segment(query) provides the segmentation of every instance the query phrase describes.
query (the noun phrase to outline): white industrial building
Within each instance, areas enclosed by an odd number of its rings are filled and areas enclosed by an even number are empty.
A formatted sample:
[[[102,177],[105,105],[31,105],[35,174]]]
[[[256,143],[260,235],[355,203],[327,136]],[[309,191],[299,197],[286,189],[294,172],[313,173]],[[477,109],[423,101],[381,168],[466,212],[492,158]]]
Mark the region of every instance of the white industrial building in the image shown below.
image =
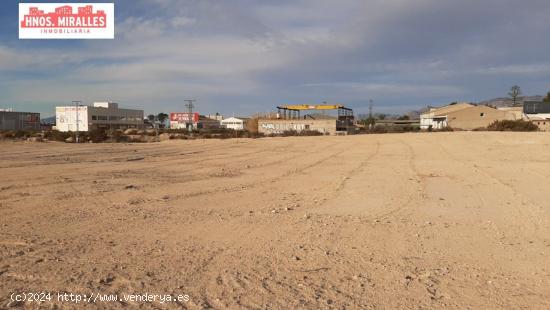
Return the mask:
[[[247,129],[248,118],[243,118],[229,117],[231,118],[224,119],[220,121],[221,126],[226,128],[228,129],[239,130],[243,130]]]
[[[88,131],[99,128],[104,129],[111,129],[144,128],[144,110],[120,109],[117,103],[111,102],[96,102],[91,106],[78,106],[78,114],[76,106],[68,106],[56,107],[56,124],[55,129],[63,132],[76,131]]]

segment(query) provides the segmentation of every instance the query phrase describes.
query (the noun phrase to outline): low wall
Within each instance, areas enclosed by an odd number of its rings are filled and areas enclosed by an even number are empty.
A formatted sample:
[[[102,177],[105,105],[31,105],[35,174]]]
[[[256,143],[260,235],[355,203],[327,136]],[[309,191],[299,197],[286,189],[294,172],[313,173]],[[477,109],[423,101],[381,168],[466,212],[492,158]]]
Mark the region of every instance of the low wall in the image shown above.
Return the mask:
[[[268,135],[271,134],[282,134],[283,132],[293,130],[299,132],[305,130],[316,131],[320,132],[324,134],[328,134],[332,135],[336,134],[336,125],[337,121],[334,119],[323,120],[301,119],[259,119],[258,122],[258,132]]]

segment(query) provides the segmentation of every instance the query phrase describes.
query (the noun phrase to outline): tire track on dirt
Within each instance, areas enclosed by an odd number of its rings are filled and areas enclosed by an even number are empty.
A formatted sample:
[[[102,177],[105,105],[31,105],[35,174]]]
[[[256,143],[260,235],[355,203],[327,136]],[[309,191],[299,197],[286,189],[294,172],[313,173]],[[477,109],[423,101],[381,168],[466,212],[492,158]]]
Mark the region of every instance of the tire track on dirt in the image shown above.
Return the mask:
[[[242,154],[237,157],[232,153],[226,154],[214,154],[208,157],[195,160],[190,159],[186,157],[175,161],[161,156],[161,164],[151,164],[143,165],[143,162],[133,164],[140,167],[138,175],[134,175],[133,178],[142,175],[154,175],[157,169],[164,167],[171,167],[183,164],[190,166],[205,162],[220,161],[229,158],[235,158],[235,161],[228,161],[218,164],[211,164],[200,168],[218,168],[226,166],[230,166],[241,161],[246,161],[246,157],[250,157],[257,158],[259,154],[274,152],[270,149],[263,149],[265,150],[254,151]],[[90,169],[99,169],[108,171],[110,175],[106,176],[104,172],[96,173],[86,178],[82,178],[76,181],[81,185],[89,183],[93,179],[94,181],[111,179],[111,174],[126,174],[127,170],[134,171],[130,167],[120,171],[114,170],[109,170],[109,168],[120,166],[120,163],[110,163],[108,164],[103,164],[90,167]],[[75,175],[81,176],[81,171],[68,171],[74,175],[64,173],[65,179],[56,182],[50,180],[52,176],[38,177],[34,178],[32,183],[28,183],[18,186],[14,185],[9,188],[12,190],[38,186],[55,185],[65,185],[67,182],[65,178],[70,178]],[[275,161],[264,164],[250,166],[253,168],[258,167],[266,167],[299,157],[302,154],[297,154],[290,157],[279,159]],[[216,150],[222,151],[228,149],[227,145],[202,151],[193,151],[182,155],[195,155],[201,153],[207,153]],[[179,172],[183,174],[189,174],[198,168],[194,167],[187,170]],[[178,154],[177,158],[181,156],[181,151],[173,152]],[[205,179],[212,176],[206,174],[205,177],[199,180]],[[90,161],[94,163],[103,163],[103,161]],[[148,154],[139,154],[143,157],[148,155]],[[48,179],[48,183],[43,181]],[[163,183],[158,186],[163,186]],[[182,184],[188,182],[181,182]]]
[[[178,199],[195,197],[202,196],[218,192],[232,193],[236,192],[252,190],[265,185],[269,183],[273,183],[278,181],[284,178],[287,178],[300,173],[317,166],[323,163],[332,159],[342,153],[346,151],[345,149],[343,150],[337,151],[321,158],[309,164],[296,168],[292,168],[277,176],[269,178],[255,182],[249,182],[241,184],[236,186],[224,187],[213,189],[193,192],[182,195],[178,195],[173,198]],[[308,154],[302,154],[299,156],[304,156]]]
[[[343,178],[340,182],[335,190],[336,194],[337,197],[337,193],[342,191],[345,187],[347,182],[349,181],[357,175],[363,173],[365,168],[370,162],[373,158],[379,154],[380,148],[380,142],[376,140],[376,145],[375,149],[373,153],[368,155],[366,159],[361,161],[360,163],[345,174]]]
[[[226,241],[221,252],[212,253],[207,259],[202,260],[201,268],[194,270],[189,281],[200,283],[200,298],[201,302],[211,306],[218,304],[212,297],[211,291],[208,287],[212,279],[216,279],[219,285],[224,284],[224,290],[228,290],[234,294],[235,298],[239,298],[252,290],[261,295],[269,294],[269,289],[263,277],[254,273],[250,273],[246,270],[242,270],[242,273],[230,274],[219,273],[215,270],[210,271],[209,266],[214,265],[218,265],[229,256],[238,256],[239,249],[245,247],[251,240],[235,239],[228,243]],[[290,169],[279,175],[253,184],[249,183],[247,188],[243,189],[239,186],[231,188],[235,191],[248,190],[264,186],[273,182],[291,177],[318,166],[329,160],[333,159],[349,149],[345,148],[341,149],[341,144],[334,144],[329,145],[337,150],[310,163],[302,166]],[[250,236],[256,234],[261,233],[262,227],[245,226],[240,228],[239,234]],[[219,191],[219,188],[211,191],[196,193],[202,195]],[[303,157],[311,157],[310,153],[299,154]],[[207,277],[203,275],[211,273],[213,274]],[[241,221],[239,216],[235,221]],[[240,306],[244,305],[239,301]],[[197,276],[200,280],[197,281]]]
[[[437,143],[437,145],[447,156],[463,166],[475,172],[481,172],[485,176],[490,179],[494,181],[502,187],[507,191],[510,192],[520,200],[528,203],[532,207],[536,207],[543,210],[543,207],[535,202],[531,199],[515,189],[514,187],[508,184],[492,174],[485,169],[480,166],[475,164],[471,164],[462,159],[458,158],[445,148],[441,143]],[[530,208],[515,208],[514,211],[517,212],[523,216],[531,219],[531,223],[534,227],[535,232],[541,230],[541,224],[538,223],[541,219],[539,214],[537,214]],[[481,194],[476,191],[472,191],[477,195],[479,199],[483,201]],[[524,211],[527,210],[528,214]]]
[[[414,182],[411,193],[407,195],[406,203],[401,206],[389,211],[380,218],[384,220],[392,216],[398,214],[407,210],[411,208],[414,204],[421,204],[426,197],[426,185],[424,180],[421,176],[415,163],[417,155],[414,149],[410,143],[406,141],[401,139],[397,139],[398,142],[405,146],[408,151],[407,162],[407,167],[409,171],[409,180]]]
[[[385,212],[361,217],[365,220],[377,220],[381,221],[386,220],[409,209],[414,205],[420,203],[425,196],[425,188],[421,182],[422,179],[418,172],[414,162],[416,159],[416,154],[410,144],[400,139],[396,139],[396,141],[403,145],[408,152],[406,156],[407,166],[409,173],[409,181],[414,182],[414,185],[404,199],[404,203],[398,203],[398,206]],[[400,195],[404,195],[403,191]]]

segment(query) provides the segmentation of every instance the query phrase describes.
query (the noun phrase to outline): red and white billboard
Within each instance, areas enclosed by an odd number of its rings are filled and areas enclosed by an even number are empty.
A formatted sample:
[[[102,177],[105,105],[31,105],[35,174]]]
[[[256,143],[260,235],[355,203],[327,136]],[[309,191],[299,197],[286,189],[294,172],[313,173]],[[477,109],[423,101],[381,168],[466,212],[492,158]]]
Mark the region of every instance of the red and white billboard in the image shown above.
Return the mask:
[[[19,3],[19,39],[114,39],[114,3]]]
[[[170,122],[179,123],[183,124],[192,122],[193,123],[197,123],[199,120],[199,113],[192,113],[191,115],[188,113],[170,113]]]

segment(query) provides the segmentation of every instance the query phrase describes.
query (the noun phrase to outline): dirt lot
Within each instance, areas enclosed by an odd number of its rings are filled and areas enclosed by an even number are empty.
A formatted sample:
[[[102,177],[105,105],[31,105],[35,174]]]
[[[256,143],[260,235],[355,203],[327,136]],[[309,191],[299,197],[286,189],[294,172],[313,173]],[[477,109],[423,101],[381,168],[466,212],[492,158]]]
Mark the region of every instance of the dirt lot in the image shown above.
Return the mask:
[[[550,309],[550,135],[546,133],[435,133],[329,137],[271,138],[252,140],[227,140],[171,141],[158,144],[124,144],[0,143],[0,308],[8,306],[12,292],[35,292],[189,294],[190,301],[165,304],[124,302],[79,304],[78,308],[177,308],[296,308],[461,309]],[[75,303],[43,303],[44,307],[76,308]]]

